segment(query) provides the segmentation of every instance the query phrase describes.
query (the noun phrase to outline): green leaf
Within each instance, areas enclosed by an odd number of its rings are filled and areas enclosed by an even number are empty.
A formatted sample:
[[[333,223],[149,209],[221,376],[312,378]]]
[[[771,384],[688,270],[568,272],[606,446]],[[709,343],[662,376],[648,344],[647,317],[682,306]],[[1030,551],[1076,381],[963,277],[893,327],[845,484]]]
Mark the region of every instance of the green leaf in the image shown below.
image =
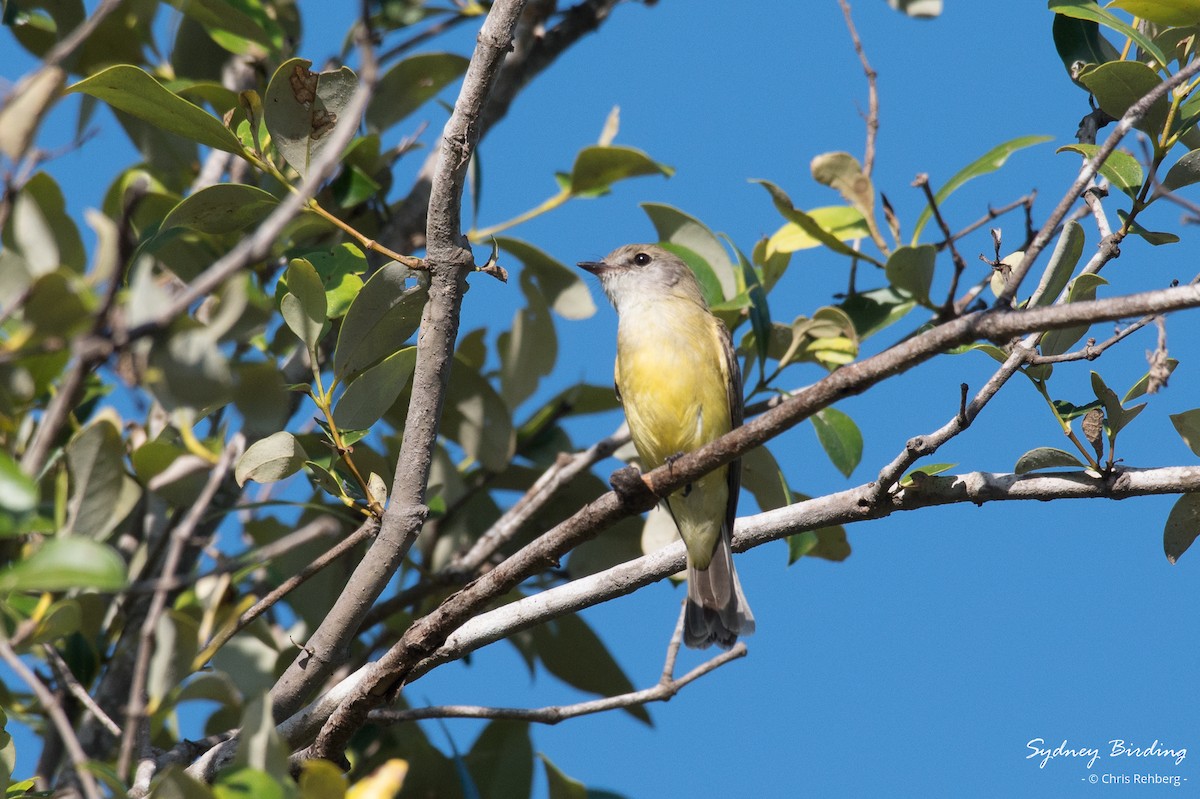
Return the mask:
[[[936,246],[927,244],[915,246],[903,246],[897,249],[889,256],[885,268],[885,274],[893,287],[911,294],[921,304],[930,304],[929,293],[933,278],[936,256]]]
[[[102,591],[114,591],[123,588],[126,583],[125,564],[114,549],[93,540],[76,536],[50,538],[32,555],[0,571],[0,592],[23,591],[64,591],[76,589],[92,589]]]
[[[1064,421],[1069,421],[1083,416],[1093,409],[1102,408],[1102,404],[1099,400],[1090,402],[1082,406],[1078,406],[1066,401],[1060,400],[1055,400],[1051,403],[1059,417]]]
[[[748,309],[751,326],[754,332],[762,375],[766,375],[769,339],[771,334],[771,317],[766,292],[759,280],[757,273],[741,251],[729,243],[736,253],[742,270],[743,279],[749,299]]]
[[[352,70],[344,66],[336,71],[317,73],[309,71],[312,61],[293,57],[280,65],[272,77],[263,99],[264,120],[275,146],[287,162],[302,176],[306,176],[310,166],[330,140],[334,127],[339,124],[357,125],[359,120],[346,117],[345,112],[358,85],[358,78]]]
[[[871,181],[855,157],[845,152],[832,152],[819,155],[813,158],[810,164],[811,173],[815,180],[838,191],[844,199],[860,213],[869,227],[874,228],[875,191]]]
[[[940,207],[950,195],[963,185],[973,179],[998,170],[1014,152],[1050,140],[1054,137],[1042,135],[1031,135],[1015,138],[998,145],[954,174],[935,195],[935,200]],[[912,244],[917,244],[922,229],[932,216],[932,210],[927,205],[919,216],[913,232]]]
[[[66,201],[61,189],[52,177],[44,172],[38,172],[29,179],[17,194],[13,203],[9,225],[5,227],[3,241],[23,257],[27,273],[36,278],[64,267],[71,273],[82,274],[87,260],[86,251],[78,229],[66,209]]]
[[[0,451],[0,508],[10,513],[23,514],[35,509],[38,501],[38,485],[22,471],[17,463],[8,453]]]
[[[845,241],[864,238],[870,236],[870,230],[861,212],[848,206],[826,206],[808,210],[805,214],[821,229],[840,241]],[[788,221],[768,239],[767,253],[789,253],[821,246],[823,241],[810,234],[797,223]]]
[[[308,457],[297,438],[289,432],[281,431],[253,443],[238,460],[235,469],[235,477],[239,485],[244,485],[247,480],[263,483],[273,482],[284,479],[298,471],[304,464]]]
[[[901,295],[890,286],[870,291],[856,293],[848,297],[838,306],[853,322],[854,328],[859,338],[864,339],[884,329],[902,318],[914,308],[916,304],[911,298]]]
[[[334,376],[342,382],[349,381],[358,373],[399,350],[418,327],[428,292],[422,285],[406,289],[406,279],[413,273],[397,262],[391,262],[380,269],[368,280],[352,303],[343,320],[334,355]]]
[[[253,697],[247,704],[243,714],[241,729],[233,766],[253,769],[270,777],[275,782],[282,784],[286,781],[290,784],[287,748],[275,727],[269,694]],[[256,797],[261,794],[253,793]]]
[[[1163,65],[1168,63],[1166,57],[1149,38],[1116,16],[1103,9],[1093,0],[1050,0],[1048,7],[1054,13],[1097,23],[1118,32],[1128,38]]]
[[[1120,52],[1100,33],[1099,26],[1096,22],[1055,14],[1052,25],[1052,34],[1055,46],[1069,76],[1076,82],[1082,67],[1091,64],[1097,65],[1120,59]]]
[[[958,465],[957,463],[930,463],[919,466],[910,470],[900,479],[899,484],[902,487],[908,487],[914,485],[917,481],[916,475],[920,474],[926,477],[929,477],[946,472]]]
[[[463,760],[480,795],[492,799],[527,799],[531,794],[534,772],[534,752],[527,721],[497,720],[487,724]]]
[[[1084,70],[1080,75],[1080,80],[1093,95],[1101,109],[1118,120],[1140,99],[1161,83],[1160,77],[1154,69],[1138,61],[1114,61]],[[1165,96],[1159,98],[1139,120],[1135,127],[1156,137],[1164,131],[1170,111],[1170,104]]]
[[[1119,8],[1149,22],[1166,26],[1190,26],[1200,23],[1200,0],[1111,0],[1107,7]]]
[[[835,466],[844,476],[849,477],[861,459],[863,443],[862,435],[857,426],[849,416],[834,408],[826,408],[809,418],[815,429],[820,443]]]
[[[1068,219],[1064,224],[1062,231],[1039,283],[1030,300],[1030,305],[1048,305],[1053,303],[1068,283],[1082,253],[1085,240],[1085,235],[1081,225],[1076,221]]]
[[[1086,468],[1084,464],[1073,454],[1060,449],[1048,447],[1039,447],[1023,454],[1018,460],[1014,468],[1015,474],[1023,474],[1050,468],[1067,467],[1077,469]]]
[[[1126,426],[1145,408],[1145,404],[1126,409],[1116,395],[1104,382],[1101,376],[1097,372],[1091,371],[1091,383],[1095,394],[1105,408],[1105,423],[1109,433],[1110,442],[1114,440],[1119,432]]]
[[[326,317],[331,320],[344,316],[362,288],[364,283],[358,273],[364,272],[367,267],[366,259],[361,250],[352,244],[343,243],[328,251],[320,251],[305,253],[303,257],[313,265],[321,279],[326,295],[327,310]]]
[[[1200,456],[1200,408],[1190,410],[1177,414],[1173,414],[1169,417],[1177,432],[1194,454]]]
[[[521,289],[526,298],[526,306],[515,311],[512,327],[497,338],[497,350],[501,360],[500,379],[500,394],[509,409],[515,409],[535,392],[541,379],[552,372],[558,354],[557,337],[548,306],[536,286],[530,272],[522,271],[520,278]]]
[[[25,321],[32,326],[35,340],[54,339],[68,339],[77,334],[82,333],[90,322],[88,306],[78,290],[82,286],[63,268],[36,278],[24,300],[23,312]]]
[[[239,231],[255,225],[266,217],[278,204],[277,198],[262,189],[244,184],[218,184],[201,189],[184,199],[169,212],[159,228],[160,233],[175,228],[185,228],[203,233],[221,234]]]
[[[588,790],[582,783],[567,776],[554,765],[545,754],[539,753],[539,757],[543,763],[548,783],[549,799],[588,799]]]
[[[794,500],[786,480],[775,458],[765,446],[758,446],[742,456],[741,484],[754,498],[761,512],[788,506]]]
[[[360,373],[352,380],[334,408],[334,419],[339,428],[350,430],[362,430],[370,427],[392,406],[411,377],[415,366],[416,347],[407,347],[391,355]]]
[[[675,170],[653,160],[641,150],[620,146],[597,146],[586,147],[579,152],[574,163],[570,179],[571,193],[575,195],[589,195],[607,191],[614,182],[638,176],[655,175],[671,176]]]
[[[240,3],[223,0],[168,0],[170,4],[202,26],[215,42],[230,52],[240,55],[254,55],[254,49],[247,44],[252,41],[276,53],[282,46],[285,33],[281,26],[256,3]]]
[[[193,328],[174,334],[165,342],[155,341],[150,354],[150,365],[153,371],[153,379],[148,381],[156,396],[168,409],[187,408],[202,410],[214,408],[228,401],[231,392],[232,378],[227,359],[208,331],[202,328]]]
[[[760,270],[763,286],[768,293],[782,277],[791,261],[791,253],[782,251],[771,251],[769,238],[763,237],[757,241],[752,251],[751,256],[755,264]]]
[[[291,259],[286,275],[288,289],[280,301],[280,309],[284,320],[291,331],[304,342],[310,352],[314,351],[328,326],[327,315],[327,301],[323,283],[312,264],[301,258]]]
[[[1146,394],[1149,388],[1151,377],[1151,372],[1149,371],[1130,388],[1122,399],[1122,403],[1127,403],[1132,400],[1142,396]],[[1167,358],[1164,364],[1165,374],[1163,377],[1165,385],[1165,377],[1170,375],[1178,365],[1179,361],[1173,358]]]
[[[531,628],[533,645],[540,660],[550,673],[572,686],[586,692],[608,697],[633,692],[633,686],[603,643],[586,623],[577,614],[568,614]],[[635,705],[623,709],[631,715],[649,725],[651,719],[643,706]]]
[[[1162,181],[1163,188],[1172,191],[1200,182],[1200,150],[1191,150],[1180,158],[1168,171]]]
[[[498,237],[494,240],[499,247],[519,260],[535,282],[539,291],[554,311],[564,318],[574,320],[588,318],[595,314],[596,307],[588,287],[578,273],[527,242],[505,237]]]
[[[1041,350],[1043,355],[1058,355],[1066,352],[1087,333],[1088,324],[1074,327],[1048,331],[1041,338]],[[1087,273],[1080,275],[1071,281],[1067,297],[1069,303],[1094,300],[1098,286],[1107,285],[1107,280],[1095,274]]]
[[[206,146],[236,154],[242,153],[242,146],[236,135],[218,119],[192,103],[171,92],[140,68],[126,64],[118,64],[74,84],[66,89],[65,93],[80,92],[104,101],[114,108],[129,114],[158,128]]]
[[[300,765],[300,772],[297,782],[299,793],[299,799],[345,799],[348,787],[348,781],[341,769],[327,760],[305,760]]]
[[[1164,552],[1169,562],[1173,564],[1185,553],[1200,533],[1200,493],[1183,494],[1176,502],[1168,516],[1164,529]]]
[[[487,380],[476,370],[471,368],[456,357],[452,369],[442,421],[442,433],[460,445],[468,456],[476,460],[488,471],[501,472],[507,467],[515,448],[515,434],[509,409]]]
[[[882,264],[872,256],[854,249],[843,243],[837,236],[826,230],[812,217],[796,208],[786,193],[773,183],[763,180],[750,181],[763,186],[771,196],[773,203],[784,218],[795,224],[806,233],[834,252],[850,257],[864,260],[882,268]]]
[[[380,80],[366,114],[366,121],[369,128],[376,131],[384,131],[402,120],[434,97],[449,84],[465,73],[469,60],[460,55],[452,53],[422,53],[403,59],[388,70]]]
[[[66,79],[66,73],[62,68],[48,64],[31,73],[15,87],[10,87],[11,92],[0,111],[0,150],[13,164],[21,159],[32,142],[46,114],[58,98]]]
[[[1111,152],[1099,168],[1100,173],[1115,187],[1131,197],[1135,197],[1140,189],[1143,181],[1143,169],[1135,158],[1127,152],[1116,150]],[[1086,160],[1093,158],[1101,148],[1094,144],[1070,144],[1057,148],[1056,153],[1067,151],[1078,153]]]
[[[844,529],[841,525],[805,531],[788,537],[788,546],[789,552],[788,565],[792,565],[803,557],[814,557],[837,562],[843,561],[849,557],[851,549]]]
[[[660,246],[678,257],[691,269],[700,285],[703,296],[714,314],[721,318],[720,309],[725,306],[724,291],[722,284],[715,271],[706,260],[695,252],[685,247],[667,242]],[[735,294],[729,302],[734,311],[733,316],[740,318],[744,297]]]
[[[1142,238],[1152,245],[1157,246],[1176,243],[1180,242],[1180,237],[1174,233],[1150,231],[1137,222],[1128,222],[1128,214],[1122,209],[1118,209],[1117,214],[1121,221],[1129,225],[1130,231]]]
[[[699,220],[671,206],[653,203],[642,203],[641,207],[646,212],[655,228],[660,242],[677,245],[693,252],[706,262],[718,280],[722,290],[722,299],[729,299],[736,296],[740,291],[737,271],[729,255],[716,235]]]
[[[66,455],[71,477],[71,492],[68,508],[67,530],[75,534],[100,539],[105,536],[130,513],[140,496],[140,487],[126,475],[124,465],[125,450],[118,421],[106,412],[73,436],[66,446]]]

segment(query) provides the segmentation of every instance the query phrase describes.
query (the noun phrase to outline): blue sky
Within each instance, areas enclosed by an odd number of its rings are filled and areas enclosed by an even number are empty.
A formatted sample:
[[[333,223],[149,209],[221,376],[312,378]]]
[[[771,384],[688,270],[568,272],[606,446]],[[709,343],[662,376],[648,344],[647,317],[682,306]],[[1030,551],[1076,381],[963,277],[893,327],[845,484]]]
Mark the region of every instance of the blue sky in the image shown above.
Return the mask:
[[[1119,502],[1012,503],[927,510],[847,528],[855,553],[843,564],[806,559],[788,568],[781,542],[738,556],[739,571],[759,625],[748,656],[687,687],[668,704],[651,706],[653,730],[618,712],[533,730],[535,746],[572,777],[631,796],[960,795],[1069,796],[1102,789],[1089,776],[1159,774],[1200,781],[1199,702],[1187,688],[1200,665],[1199,552],[1171,567],[1162,554],[1161,530],[1173,497]],[[654,238],[639,202],[671,203],[727,234],[744,250],[782,224],[764,191],[746,180],[763,177],[781,185],[800,208],[835,204],[838,196],[808,177],[811,157],[835,149],[861,154],[867,90],[835,2],[690,3],[666,0],[651,8],[629,3],[524,92],[505,121],[484,141],[481,225],[506,219],[555,193],[554,171],[569,169],[577,149],[595,140],[611,107],[621,106],[621,142],[675,167],[675,177],[632,180],[600,200],[580,201],[510,232],[567,263],[595,258],[624,243]],[[1079,158],[1053,150],[1071,141],[1087,97],[1068,81],[1050,38],[1051,14],[1040,4],[951,4],[941,19],[914,22],[877,1],[859,0],[854,15],[879,81],[882,109],[875,179],[910,230],[923,201],[911,180],[926,171],[935,186],[997,143],[1026,134],[1048,134],[1054,141],[1016,154],[1002,171],[961,188],[944,210],[955,229],[1035,188],[1039,224],[1075,176]],[[829,462],[804,424],[771,446],[794,489],[814,496],[867,482],[915,435],[935,430],[957,411],[959,383],[981,386],[994,364],[979,353],[940,359],[837,406],[855,419],[866,438],[862,465],[846,480]],[[1030,385],[1015,379],[967,432],[933,458],[960,464],[954,471],[1010,471],[1018,455],[1036,446],[1062,446],[1061,433]],[[545,674],[532,683],[515,650],[502,642],[475,653],[470,667],[444,667],[410,688],[409,702],[534,706],[581,699]],[[682,591],[660,584],[584,614],[639,688],[656,682]],[[1168,388],[1120,438],[1126,464],[1141,466],[1194,463],[1166,416],[1200,405],[1200,378],[1185,349],[1199,340],[1196,320],[1178,319],[1167,328],[1181,363]],[[582,323],[559,320],[560,367],[538,394],[545,397],[578,380],[609,383],[616,317],[593,284],[600,312]],[[1197,234],[1185,227],[1180,244],[1157,249],[1131,239],[1107,274],[1119,291],[1157,287],[1193,277]],[[812,312],[845,286],[845,263],[832,255],[800,252],[770,302],[777,320]],[[1120,393],[1143,373],[1154,333],[1143,332],[1092,365],[1057,372],[1058,397],[1082,403],[1090,399],[1088,371],[1095,368]],[[522,297],[515,287],[476,277],[466,302],[462,329],[507,326]],[[99,204],[111,164],[90,148],[51,167],[70,187],[71,213]],[[1091,770],[1081,758],[1029,759],[1029,740],[1101,750]],[[1190,750],[1186,759],[1108,757],[1112,740]],[[313,15],[301,54],[319,63],[341,40],[320,39]],[[963,244],[970,276],[983,276],[976,253],[991,253],[986,231]],[[581,446],[620,423],[616,414],[571,429]],[[481,725],[450,720],[446,725],[458,749],[466,751]],[[110,121],[103,142],[118,159],[126,156]],[[1011,215],[998,223],[1015,241],[1023,222]],[[899,327],[867,343],[871,352],[902,334]],[[820,378],[812,367],[794,372],[797,386]],[[1175,210],[1148,217],[1177,229]],[[446,46],[469,44],[474,31],[465,31]],[[319,28],[340,33],[340,21],[326,18]],[[20,63],[0,68],[3,77],[20,75]],[[688,652],[680,671],[703,660]]]

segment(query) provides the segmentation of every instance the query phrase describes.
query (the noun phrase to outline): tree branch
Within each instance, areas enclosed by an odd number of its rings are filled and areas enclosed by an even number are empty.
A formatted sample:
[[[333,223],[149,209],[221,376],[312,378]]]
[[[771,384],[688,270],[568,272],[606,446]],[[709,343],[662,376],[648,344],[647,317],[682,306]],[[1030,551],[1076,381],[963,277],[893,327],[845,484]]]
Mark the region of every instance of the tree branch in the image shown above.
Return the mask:
[[[1026,249],[1020,263],[1011,273],[1004,289],[996,300],[995,307],[1010,306],[1024,278],[1080,194],[1096,175],[1100,167],[1116,148],[1120,141],[1149,110],[1158,99],[1165,97],[1168,92],[1200,73],[1200,59],[1196,59],[1165,80],[1132,105],[1117,123],[1115,128],[1093,156],[1085,162],[1083,169]]]
[[[467,167],[480,137],[480,114],[508,48],[525,0],[495,2],[485,20],[455,107],[443,133],[439,161],[430,192],[426,240],[431,283],[421,322],[411,396],[389,505],[381,520],[380,533],[329,614],[273,688],[272,700],[278,719],[293,713],[346,657],[347,647],[373,604],[398,569],[429,512],[424,501],[456,339],[465,278],[474,265],[469,245],[461,233],[460,203]]]
[[[865,118],[866,130],[866,140],[864,148],[863,173],[868,177],[872,174],[875,157],[876,141],[879,125],[879,106],[877,86],[877,74],[869,63],[852,17],[851,8],[847,0],[838,0],[855,52],[858,57],[868,84],[868,112]]]
[[[11,647],[7,638],[0,637],[0,657],[9,667],[33,692],[55,729],[67,752],[83,793],[89,799],[101,799],[102,795],[96,782],[88,767],[88,759],[68,717],[53,694],[20,658]]]
[[[874,483],[737,520],[733,548],[737,553],[808,530],[884,518],[894,513],[942,505],[1010,501],[1048,501],[1058,499],[1114,499],[1200,491],[1200,466],[1179,466],[1148,469],[1121,469],[1101,480],[1079,471],[1020,475],[974,472],[956,476],[933,476],[911,487],[892,492],[884,503],[874,502]],[[455,661],[487,645],[554,618],[610,601],[678,573],[686,565],[683,542],[676,542],[653,553],[482,613],[463,624],[435,651],[411,669],[411,681],[446,663]],[[278,727],[280,733],[293,747],[311,739],[326,719],[374,678],[374,665],[365,665]],[[209,760],[218,755],[231,760],[236,742],[228,742],[224,753],[210,752],[188,771],[198,777],[215,767]]]
[[[399,710],[387,709],[372,711],[368,718],[375,724],[396,724],[431,718],[513,719],[552,725],[571,718],[616,709],[643,705],[656,701],[667,701],[689,683],[731,661],[747,655],[747,648],[743,642],[707,661],[676,680],[674,671],[682,640],[684,615],[681,611],[674,633],[668,644],[663,668],[658,683],[652,688],[570,705],[560,705],[533,709],[466,706],[439,706]]]
[[[142,622],[136,659],[133,672],[117,771],[121,779],[125,779],[133,758],[146,759],[148,752],[134,752],[135,739],[141,738],[148,747],[149,740],[148,730],[144,729],[148,723],[146,712],[146,684],[151,657],[156,644],[157,625],[166,608],[169,589],[164,585],[155,591],[150,607]],[[169,579],[174,576],[185,547],[233,464],[242,452],[245,439],[241,433],[236,433],[226,447],[219,462],[215,465],[203,489],[181,523],[171,533],[171,540],[162,568],[162,576]]]
[[[650,509],[656,500],[754,448],[843,397],[853,395],[949,349],[980,338],[1003,340],[1029,331],[1051,329],[1145,313],[1155,309],[1163,311],[1200,306],[1200,286],[1190,285],[1118,298],[1022,310],[991,309],[952,320],[873,357],[845,366],[752,421],[707,445],[641,477],[647,491],[641,496],[606,494],[518,552],[414,624],[380,660],[368,667],[361,685],[330,718],[323,732],[306,755],[319,757],[340,756],[344,736],[361,725],[367,713],[414,676],[413,668],[437,649],[454,630],[482,611],[489,602],[515,587],[527,577],[555,564],[571,549],[626,515]]]
[[[361,60],[358,85],[341,115],[342,120],[354,120],[355,124],[345,123],[335,126],[324,148],[310,164],[308,171],[296,191],[288,193],[250,236],[246,237],[194,279],[185,289],[151,319],[128,331],[125,340],[114,342],[119,346],[166,329],[176,318],[188,312],[193,303],[207,296],[234,274],[267,257],[287,226],[335,171],[347,146],[358,131],[357,121],[361,118],[373,94],[377,80],[377,69],[372,50],[365,41],[360,44]]]

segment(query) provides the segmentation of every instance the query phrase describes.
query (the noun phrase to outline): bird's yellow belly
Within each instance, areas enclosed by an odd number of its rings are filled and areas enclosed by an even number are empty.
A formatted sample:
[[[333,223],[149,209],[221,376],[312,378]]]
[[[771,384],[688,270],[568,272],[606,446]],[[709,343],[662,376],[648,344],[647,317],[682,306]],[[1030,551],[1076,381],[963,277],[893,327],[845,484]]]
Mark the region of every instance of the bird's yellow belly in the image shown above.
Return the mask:
[[[656,468],[672,455],[693,450],[729,431],[731,427],[723,354],[718,339],[712,332],[711,319],[699,318],[680,325],[646,323],[636,332],[641,346],[619,346],[618,383],[633,439],[646,468]]]

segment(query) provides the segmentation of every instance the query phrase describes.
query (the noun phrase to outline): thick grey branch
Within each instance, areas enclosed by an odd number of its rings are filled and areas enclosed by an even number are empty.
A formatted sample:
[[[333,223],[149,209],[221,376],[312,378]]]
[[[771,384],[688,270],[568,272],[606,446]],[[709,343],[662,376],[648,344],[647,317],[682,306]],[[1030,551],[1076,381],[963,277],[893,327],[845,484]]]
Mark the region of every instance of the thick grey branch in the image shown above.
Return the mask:
[[[1200,287],[1192,285],[1105,300],[1016,311],[993,309],[953,320],[869,359],[845,367],[800,392],[757,419],[706,446],[642,477],[654,496],[663,496],[777,435],[839,399],[856,394],[885,379],[913,367],[939,353],[978,338],[1006,339],[1033,330],[1052,329],[1146,313],[1152,309],[1171,310],[1200,306]],[[374,707],[391,691],[420,674],[415,668],[445,642],[450,633],[478,614],[487,603],[516,586],[525,578],[557,563],[568,551],[626,515],[648,509],[642,504],[628,504],[614,493],[609,492],[515,554],[412,626],[395,646],[368,668],[357,695],[345,704]],[[869,518],[869,510],[860,510],[861,518]],[[344,715],[332,723],[343,723]]]
[[[1097,479],[1080,472],[1068,472],[1016,475],[975,472],[956,476],[935,476],[913,487],[891,493],[883,503],[873,502],[874,483],[737,520],[733,548],[740,552],[808,530],[887,517],[896,512],[950,504],[1067,499],[1125,499],[1135,497],[1200,491],[1200,466],[1177,466],[1148,469],[1122,469],[1106,479]],[[414,680],[436,667],[461,658],[482,647],[540,623],[621,597],[679,572],[685,565],[685,549],[680,541],[654,553],[482,613],[459,627],[437,650],[414,667],[409,676]],[[374,678],[374,665],[367,665],[340,682],[318,700],[280,725],[279,731],[294,747],[311,738],[327,717]],[[232,743],[226,757],[232,757]]]
[[[525,0],[511,0],[494,4],[483,24],[455,109],[443,132],[439,163],[433,179],[428,212],[427,253],[431,282],[418,337],[412,392],[389,505],[382,518],[379,535],[354,572],[345,591],[299,655],[276,684],[271,694],[278,719],[292,714],[346,657],[347,648],[368,612],[399,567],[427,516],[425,494],[452,362],[466,275],[474,267],[472,254],[460,228],[460,206],[466,170],[480,135],[479,116],[510,43]]]

